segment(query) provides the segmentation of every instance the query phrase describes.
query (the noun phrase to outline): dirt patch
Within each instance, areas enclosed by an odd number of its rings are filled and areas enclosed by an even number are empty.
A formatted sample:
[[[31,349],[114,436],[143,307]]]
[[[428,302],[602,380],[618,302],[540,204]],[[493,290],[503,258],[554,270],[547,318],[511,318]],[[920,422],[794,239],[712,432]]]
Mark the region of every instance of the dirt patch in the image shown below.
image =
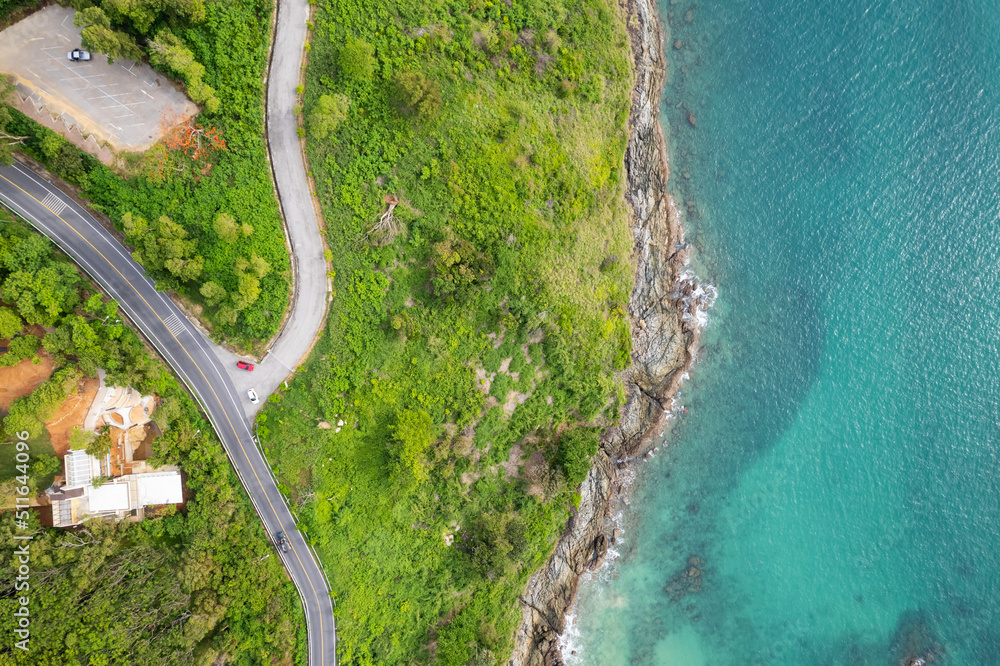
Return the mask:
[[[524,393],[516,391],[510,391],[505,398],[505,401],[502,407],[507,418],[510,418],[516,408],[528,400],[532,393]]]
[[[476,381],[476,386],[483,394],[488,396],[490,391],[493,375],[492,373],[487,373],[483,367],[477,365],[475,369]]]
[[[522,462],[523,452],[519,443],[517,443],[511,449],[507,460],[499,464],[504,470],[504,480],[509,482],[513,478],[520,478],[520,466]]]
[[[45,422],[46,429],[48,430],[53,448],[59,457],[63,457],[69,449],[69,434],[74,426],[83,426],[87,414],[98,391],[99,381],[95,378],[84,378],[78,385],[77,393],[69,397],[64,401],[50,421]]]
[[[545,484],[548,480],[549,466],[541,450],[536,450],[532,454],[524,466],[524,474],[529,482],[528,494],[535,497],[544,498],[545,494]]]
[[[16,398],[30,394],[52,374],[54,368],[51,358],[43,354],[40,363],[36,365],[31,359],[22,360],[18,365],[10,367],[0,367],[0,409],[9,410],[12,403]]]

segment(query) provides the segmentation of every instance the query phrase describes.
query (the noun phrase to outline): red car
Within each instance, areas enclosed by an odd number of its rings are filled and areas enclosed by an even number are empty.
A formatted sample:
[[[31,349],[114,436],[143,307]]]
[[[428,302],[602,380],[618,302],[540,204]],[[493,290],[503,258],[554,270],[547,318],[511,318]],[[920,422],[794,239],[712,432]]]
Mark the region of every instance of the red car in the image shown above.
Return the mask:
[[[249,371],[254,371],[254,365],[240,360],[237,364],[237,367]]]

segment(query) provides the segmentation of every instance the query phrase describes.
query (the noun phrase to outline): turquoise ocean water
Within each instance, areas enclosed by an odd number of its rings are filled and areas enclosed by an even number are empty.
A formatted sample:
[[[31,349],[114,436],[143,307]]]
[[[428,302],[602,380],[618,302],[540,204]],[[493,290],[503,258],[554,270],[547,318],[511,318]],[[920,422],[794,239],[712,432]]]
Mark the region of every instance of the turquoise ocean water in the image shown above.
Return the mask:
[[[670,422],[661,454],[639,467],[615,560],[584,584],[568,639],[568,664],[762,665],[903,664],[919,655],[947,665],[1000,665],[1000,4],[994,0],[707,0],[693,5],[663,0],[662,15],[670,19],[671,71],[664,102],[676,198],[695,212],[686,221],[700,276],[719,287],[699,361],[680,397],[690,414]]]

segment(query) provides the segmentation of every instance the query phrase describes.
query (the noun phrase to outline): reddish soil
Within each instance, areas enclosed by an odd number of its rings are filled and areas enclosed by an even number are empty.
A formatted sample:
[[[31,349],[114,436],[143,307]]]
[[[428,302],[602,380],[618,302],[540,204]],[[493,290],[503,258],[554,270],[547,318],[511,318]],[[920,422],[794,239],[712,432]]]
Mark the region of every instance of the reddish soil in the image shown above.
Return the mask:
[[[42,363],[35,365],[30,358],[22,361],[17,365],[12,367],[0,367],[0,409],[7,410],[16,398],[30,394],[52,374],[54,368],[51,359],[43,353],[41,357]]]
[[[57,455],[62,458],[69,449],[69,434],[74,426],[83,426],[87,414],[98,390],[99,382],[97,378],[85,378],[79,382],[77,394],[66,399],[50,421],[44,422],[50,435],[52,445]]]

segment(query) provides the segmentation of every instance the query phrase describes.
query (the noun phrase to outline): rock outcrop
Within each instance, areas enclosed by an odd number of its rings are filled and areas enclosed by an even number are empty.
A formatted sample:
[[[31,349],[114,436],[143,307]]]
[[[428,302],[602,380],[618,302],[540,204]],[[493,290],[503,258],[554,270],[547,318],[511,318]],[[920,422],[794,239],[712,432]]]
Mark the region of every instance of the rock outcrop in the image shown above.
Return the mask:
[[[629,120],[630,138],[625,157],[626,196],[632,215],[636,279],[629,306],[633,327],[633,364],[622,376],[629,397],[620,424],[606,433],[591,470],[582,485],[579,511],[572,516],[550,559],[530,580],[521,598],[523,614],[509,666],[557,666],[563,664],[558,638],[565,628],[565,617],[575,598],[583,573],[602,564],[610,539],[605,521],[616,489],[618,472],[627,465],[626,460],[640,452],[653,434],[662,428],[667,416],[666,406],[692,361],[697,342],[700,310],[710,305],[715,290],[699,285],[691,273],[682,273],[687,251],[679,216],[666,188],[669,172],[666,147],[659,119],[659,106],[666,67],[662,33],[653,0],[624,0],[622,7],[630,34],[636,79]]]

